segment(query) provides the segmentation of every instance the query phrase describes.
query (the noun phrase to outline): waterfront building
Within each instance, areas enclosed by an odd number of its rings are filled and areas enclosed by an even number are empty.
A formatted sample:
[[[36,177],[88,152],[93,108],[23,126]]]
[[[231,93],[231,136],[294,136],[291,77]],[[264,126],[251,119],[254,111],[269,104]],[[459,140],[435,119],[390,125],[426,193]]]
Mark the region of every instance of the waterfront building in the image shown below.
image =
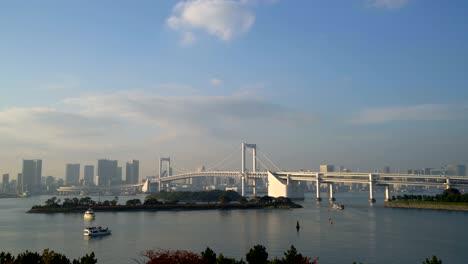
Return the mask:
[[[94,185],[94,166],[92,165],[85,165],[84,168],[84,185],[90,186]]]
[[[122,167],[117,167],[116,176],[115,180],[113,181],[113,185],[117,185],[122,184],[122,176],[123,172]]]
[[[446,175],[455,176],[466,176],[466,169],[465,165],[447,165],[446,168]]]
[[[17,175],[17,179],[16,192],[18,194],[22,194],[23,192],[23,186],[22,182],[23,176],[22,178],[22,173],[18,173]]]
[[[31,194],[36,194],[40,193],[40,188],[42,169],[42,160],[38,159],[34,160],[23,160],[22,175],[22,191],[24,192],[28,192]]]
[[[390,166],[384,166],[382,170],[383,173],[390,173]]]
[[[2,192],[4,193],[8,193],[10,191],[9,186],[9,174],[3,174],[2,181]]]
[[[98,159],[98,169],[97,174],[98,180],[97,185],[100,186],[109,186],[115,182],[117,175],[117,160],[100,159],[99,161]]]
[[[80,164],[66,164],[66,168],[65,185],[70,186],[79,186],[80,166]]]
[[[334,172],[334,165],[326,164],[324,165],[320,165],[320,172],[325,173],[330,172]]]
[[[139,180],[139,161],[137,160],[132,160],[132,162],[127,162],[126,165],[126,183],[129,184],[137,184]]]

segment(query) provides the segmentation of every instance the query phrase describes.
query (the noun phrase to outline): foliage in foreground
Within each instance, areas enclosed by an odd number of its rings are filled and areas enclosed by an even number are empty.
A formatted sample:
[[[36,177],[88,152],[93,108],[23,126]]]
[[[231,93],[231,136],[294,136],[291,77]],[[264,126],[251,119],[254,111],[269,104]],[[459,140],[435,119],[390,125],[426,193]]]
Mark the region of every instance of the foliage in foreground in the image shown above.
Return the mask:
[[[51,251],[48,249],[44,249],[42,255],[36,252],[25,251],[24,253],[20,253],[15,257],[9,253],[1,252],[0,255],[0,264],[95,264],[98,262],[93,251],[90,255],[87,254],[83,257],[70,261],[65,255]]]
[[[432,258],[431,259],[427,258],[426,259],[423,263],[424,264],[442,264],[442,260],[437,258],[436,256],[432,256]]]
[[[191,252],[179,250],[174,251],[164,250],[148,250],[143,254],[150,259],[145,264],[223,264],[301,264],[317,264],[318,257],[312,263],[309,257],[302,256],[302,254],[298,254],[297,250],[293,245],[284,253],[284,257],[280,259],[276,258],[272,260],[268,260],[268,254],[264,246],[260,245],[255,245],[246,255],[246,263],[243,259],[239,260],[232,258],[226,257],[222,254],[217,255],[214,251],[209,248],[199,254]]]

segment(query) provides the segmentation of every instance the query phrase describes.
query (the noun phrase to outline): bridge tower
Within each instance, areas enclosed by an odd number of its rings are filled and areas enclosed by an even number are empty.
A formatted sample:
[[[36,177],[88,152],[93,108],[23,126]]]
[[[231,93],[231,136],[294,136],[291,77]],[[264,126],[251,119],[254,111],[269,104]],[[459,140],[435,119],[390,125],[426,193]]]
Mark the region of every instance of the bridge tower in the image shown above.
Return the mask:
[[[160,157],[159,162],[159,187],[158,185],[159,192],[161,192],[161,188],[162,184],[161,180],[163,172],[163,162],[167,162],[166,177],[169,176],[170,176],[171,172],[170,157]]]
[[[253,149],[252,150],[252,172],[256,172],[256,144],[248,144],[243,142],[241,145],[242,159],[241,171],[242,175],[241,183],[242,185],[242,196],[245,196],[245,183],[246,179],[245,156],[245,152],[247,148]],[[253,195],[256,196],[256,179],[253,179]]]

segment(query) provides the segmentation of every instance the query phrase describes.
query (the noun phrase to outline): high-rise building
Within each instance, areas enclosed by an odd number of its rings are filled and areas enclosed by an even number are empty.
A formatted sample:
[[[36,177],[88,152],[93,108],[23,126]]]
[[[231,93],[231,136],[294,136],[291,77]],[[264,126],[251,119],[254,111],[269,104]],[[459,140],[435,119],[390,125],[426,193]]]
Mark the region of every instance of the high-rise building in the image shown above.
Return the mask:
[[[465,165],[447,165],[446,168],[446,175],[455,176],[466,176],[466,169]]]
[[[3,174],[2,181],[2,192],[7,193],[10,191],[9,188],[9,174]]]
[[[80,164],[66,164],[66,170],[65,181],[65,185],[70,186],[79,186],[80,170]]]
[[[92,165],[85,165],[84,168],[84,185],[94,185],[94,166]]]
[[[17,180],[16,193],[18,194],[22,194],[23,192],[23,180],[22,173],[18,173],[17,176]]]
[[[109,186],[115,182],[117,175],[117,161],[115,160],[100,159],[99,161],[98,159],[98,167],[97,176],[98,180],[97,184],[100,186]]]
[[[113,181],[113,185],[122,184],[122,178],[123,172],[122,167],[117,167],[117,171],[115,180]]]
[[[40,193],[40,188],[42,169],[42,160],[36,159],[38,160],[23,160],[22,177],[22,188],[23,192],[28,192],[31,194],[36,194]]]
[[[127,162],[126,165],[126,183],[129,184],[137,184],[139,180],[139,162],[138,160],[134,160],[131,162]]]
[[[382,170],[383,173],[390,173],[390,166],[384,166]]]
[[[334,172],[334,165],[324,164],[326,165],[320,165],[320,172],[324,173],[329,172]]]

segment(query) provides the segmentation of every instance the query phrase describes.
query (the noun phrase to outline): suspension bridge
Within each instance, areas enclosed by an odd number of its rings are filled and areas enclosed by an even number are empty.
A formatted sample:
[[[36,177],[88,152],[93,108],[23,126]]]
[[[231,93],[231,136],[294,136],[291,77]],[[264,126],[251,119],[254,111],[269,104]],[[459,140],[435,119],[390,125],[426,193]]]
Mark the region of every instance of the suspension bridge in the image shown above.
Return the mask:
[[[242,196],[247,196],[246,190],[251,188],[253,197],[257,195],[257,181],[262,178],[267,184],[267,192],[269,196],[278,197],[282,196],[297,199],[304,199],[304,183],[309,182],[315,183],[317,202],[322,200],[320,186],[328,185],[329,192],[328,197],[331,201],[335,200],[334,192],[336,184],[346,183],[350,185],[354,183],[368,185],[370,203],[375,202],[375,186],[385,186],[385,199],[389,200],[392,186],[428,186],[448,188],[468,188],[468,177],[458,176],[448,176],[382,173],[348,172],[326,172],[304,171],[283,171],[277,166],[263,153],[258,150],[256,144],[241,143],[241,170],[219,170],[224,165],[239,161],[233,158],[238,149],[214,165],[206,168],[202,167],[197,171],[185,170],[179,167],[176,171],[171,166],[171,157],[160,157],[159,162],[159,176],[152,179],[147,179],[144,183],[129,185],[111,186],[111,188],[123,190],[123,189],[140,188],[144,192],[150,192],[152,184],[156,184],[159,192],[168,189],[171,182],[202,177],[223,177],[239,179]],[[66,192],[77,191],[79,187],[59,187],[58,192]],[[252,165],[249,171],[246,167],[246,154],[252,154]],[[97,187],[89,186],[87,191],[91,191]],[[256,156],[259,151],[260,157]],[[173,171],[178,172],[173,175]],[[80,190],[86,188],[82,186]]]

